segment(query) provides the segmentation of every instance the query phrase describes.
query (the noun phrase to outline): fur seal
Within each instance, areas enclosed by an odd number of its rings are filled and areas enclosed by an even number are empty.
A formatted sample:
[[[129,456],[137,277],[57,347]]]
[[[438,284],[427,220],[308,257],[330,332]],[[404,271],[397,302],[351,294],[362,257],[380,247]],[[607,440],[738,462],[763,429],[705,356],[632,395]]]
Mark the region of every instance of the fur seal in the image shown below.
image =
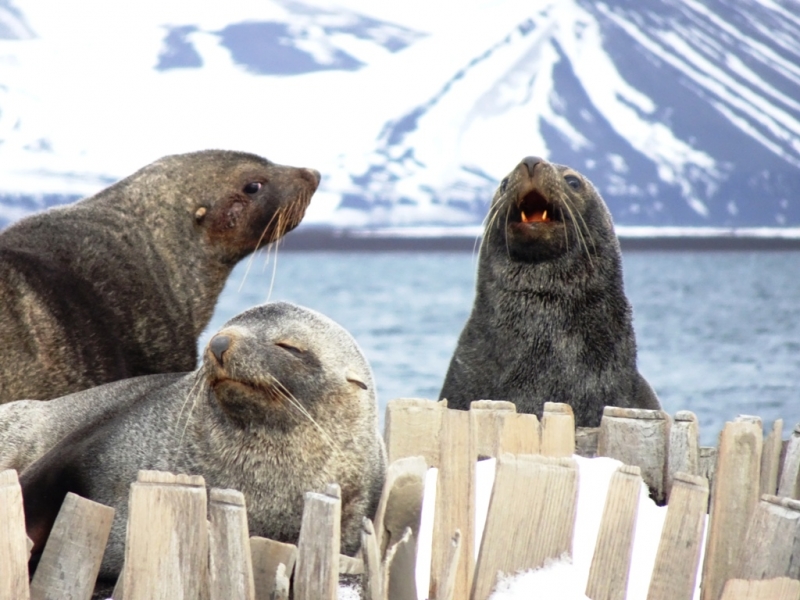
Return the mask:
[[[653,409],[661,409],[656,395],[638,371],[631,307],[624,293],[620,249],[608,208],[590,181],[575,170],[534,157],[527,157],[503,180],[496,191],[486,221],[480,252],[474,305],[450,363],[440,395],[453,408],[468,409],[472,399],[512,400],[520,412],[541,414],[545,401],[570,403],[578,426],[599,426],[604,405]]]
[[[341,326],[315,311],[287,303],[271,303],[252,308],[228,321],[212,338],[204,352],[202,365],[195,372],[145,376],[111,383],[43,403],[27,403],[34,411],[22,407],[11,413],[14,402],[0,407],[0,446],[37,436],[52,443],[50,450],[21,473],[27,531],[40,552],[67,491],[117,508],[100,575],[107,580],[118,576],[123,560],[129,486],[141,468],[204,476],[208,487],[239,489],[246,497],[250,534],[297,543],[305,491],[320,491],[333,481],[342,487],[342,551],[352,555],[360,545],[359,535],[362,518],[374,514],[384,480],[386,456],[378,422],[375,388],[370,367],[353,338]],[[65,436],[60,419],[79,421]],[[8,442],[10,430],[25,431]],[[3,415],[14,414],[11,424]]]
[[[89,198],[27,217],[0,233],[0,340],[6,356],[0,365],[0,403],[21,399],[50,399],[110,381],[147,374],[194,370],[197,363],[196,342],[209,320],[228,275],[237,262],[262,245],[276,240],[299,224],[321,177],[317,171],[278,165],[253,154],[213,150],[164,157]]]

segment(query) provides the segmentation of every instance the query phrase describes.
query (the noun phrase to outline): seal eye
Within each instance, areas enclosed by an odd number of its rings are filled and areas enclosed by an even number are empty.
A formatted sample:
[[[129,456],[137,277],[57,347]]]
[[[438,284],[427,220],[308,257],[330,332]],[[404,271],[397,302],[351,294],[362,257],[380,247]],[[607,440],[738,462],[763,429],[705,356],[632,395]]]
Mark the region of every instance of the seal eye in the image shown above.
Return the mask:
[[[577,190],[581,187],[581,183],[579,178],[573,175],[568,175],[564,177],[564,178],[567,183],[572,189]]]
[[[297,347],[285,342],[279,342],[275,344],[281,348],[285,350],[298,357],[302,357],[305,351]]]
[[[508,178],[505,178],[501,181],[500,186],[500,192],[503,193],[506,191],[508,182]]]
[[[262,188],[262,184],[259,182],[251,182],[246,184],[243,189],[244,193],[249,194],[254,194],[258,192]]]

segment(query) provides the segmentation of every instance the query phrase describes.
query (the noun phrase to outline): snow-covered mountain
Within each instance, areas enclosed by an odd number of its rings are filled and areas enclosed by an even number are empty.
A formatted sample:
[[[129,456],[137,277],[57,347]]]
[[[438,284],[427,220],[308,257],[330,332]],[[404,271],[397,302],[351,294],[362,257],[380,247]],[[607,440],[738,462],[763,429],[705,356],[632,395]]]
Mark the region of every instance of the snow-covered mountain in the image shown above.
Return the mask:
[[[795,0],[606,0],[470,0],[436,3],[420,0],[389,4],[360,0],[290,2],[286,0],[229,0],[224,3],[187,3],[176,0],[143,0],[133,3],[77,0],[67,3],[0,0],[0,226],[33,210],[92,193],[164,154],[216,147],[253,151],[279,162],[318,168],[325,176],[305,221],[339,226],[480,224],[496,183],[525,155],[537,154],[582,170],[600,188],[619,225],[726,226],[800,226],[800,3]]]

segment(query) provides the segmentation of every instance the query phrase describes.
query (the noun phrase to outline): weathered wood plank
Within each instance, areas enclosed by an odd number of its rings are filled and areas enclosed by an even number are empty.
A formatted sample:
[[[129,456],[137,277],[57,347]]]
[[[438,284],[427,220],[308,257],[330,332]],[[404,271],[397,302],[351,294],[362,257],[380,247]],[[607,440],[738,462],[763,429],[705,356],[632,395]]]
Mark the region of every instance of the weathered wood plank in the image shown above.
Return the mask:
[[[362,583],[363,600],[384,600],[382,563],[378,548],[376,536],[372,522],[366,517],[362,521],[361,542],[361,549],[364,562],[364,575]]]
[[[310,492],[305,493],[305,502],[298,544],[298,552],[294,580],[294,600],[336,600],[338,587],[338,562],[340,543],[341,501],[337,486],[330,486],[325,494]]]
[[[648,600],[692,600],[694,593],[698,569],[709,494],[708,483],[704,477],[678,472],[674,477],[672,490],[648,592]]]
[[[800,501],[768,495],[763,495],[756,507],[748,527],[747,534],[742,545],[738,568],[733,573],[733,577],[740,579],[768,579],[785,576],[794,579],[800,579],[800,519]]]
[[[539,454],[541,450],[540,437],[540,426],[538,418],[535,414],[527,414],[509,413],[504,417],[503,428],[500,438],[500,443],[495,456],[499,456],[505,453],[515,454]]]
[[[707,478],[710,494],[713,496],[718,451],[716,447],[705,447],[701,446],[699,449],[698,458],[698,475]]]
[[[738,564],[738,553],[747,532],[747,528],[759,497],[761,457],[763,438],[760,419],[743,416],[726,424],[720,436],[715,485],[712,492],[710,519],[703,572],[702,600],[719,600],[724,584],[732,575]]]
[[[123,574],[124,600],[149,600],[156,598],[203,600],[208,599],[208,561],[207,494],[203,478],[198,476],[178,475],[154,471],[140,471],[136,481],[131,486],[129,501],[129,515]]]
[[[254,535],[250,540],[251,559],[253,570],[255,593],[257,599],[268,598],[275,587],[275,579],[277,571],[279,565],[284,565],[285,576],[290,578],[294,569],[297,556],[297,547],[293,544],[283,543]]]
[[[788,441],[779,483],[777,496],[799,499],[798,488],[800,470],[800,424],[797,424],[794,429]]]
[[[773,426],[763,445],[760,482],[760,494],[776,495],[777,490],[779,469],[782,444],[783,420],[778,418],[773,424]]]
[[[464,598],[469,594],[474,566],[475,474],[475,458],[476,454],[469,412],[449,409],[442,414],[442,429],[440,435],[441,448],[436,497],[431,562],[430,598],[438,597],[439,581],[449,549],[453,532],[460,529],[462,535],[461,554],[455,586],[455,597]]]
[[[0,471],[0,600],[27,600],[30,596],[27,562],[28,553],[23,504],[23,498],[16,471],[10,468],[9,470]]]
[[[625,600],[629,573],[642,479],[639,467],[623,465],[611,476],[602,519],[589,574],[585,595],[592,600]]]
[[[771,580],[755,581],[733,579],[727,580],[721,600],[800,600],[800,581],[793,580],[788,578],[780,578]]]
[[[211,600],[255,600],[255,590],[247,516],[244,495],[237,490],[212,488],[209,493],[208,515],[209,519],[209,580]]]
[[[666,497],[667,456],[670,425],[670,417],[662,411],[611,407],[605,407],[598,438],[598,455],[614,458],[626,464],[640,467],[643,479],[651,491],[651,495],[658,503],[663,503]]]
[[[31,600],[88,600],[92,595],[110,532],[114,514],[114,509],[68,492],[57,516],[31,584],[30,591]]]
[[[416,540],[419,530],[425,478],[428,466],[423,456],[401,458],[389,465],[375,517],[375,533],[380,555],[383,556],[387,547],[400,539],[406,527],[410,527]]]
[[[414,554],[411,528],[407,528],[398,541],[387,548],[382,567],[382,579],[384,583],[384,595],[383,600],[417,600],[417,594],[413,561],[409,564]]]
[[[496,457],[499,452],[502,434],[505,424],[506,416],[510,414],[516,414],[516,406],[510,401],[476,400],[470,403],[470,411],[477,455],[478,458],[485,458]]]
[[[457,530],[451,539],[449,551],[443,564],[443,571],[439,579],[440,582],[439,595],[435,600],[456,600],[455,591],[455,586],[456,576],[458,569],[458,564],[460,557],[461,536],[460,531]]]
[[[541,426],[541,445],[540,450],[542,455],[553,457],[571,457],[575,451],[575,425],[572,407],[564,403],[545,402],[544,405]]]
[[[513,573],[543,566],[545,559],[559,557],[565,553],[571,554],[577,493],[578,473],[576,464],[572,458],[551,458],[540,456],[504,455],[498,458],[496,475],[477,563],[471,596],[471,600],[486,600],[495,585],[499,573]]]
[[[438,402],[421,399],[397,399],[389,401],[385,415],[385,432],[384,436],[389,465],[398,459],[410,456],[423,456],[429,466],[438,467],[439,463],[439,436],[443,411],[448,407],[445,400]]]
[[[692,475],[699,475],[699,428],[697,418],[691,411],[678,411],[670,428],[669,435],[669,449],[667,461],[667,476],[666,485],[668,498],[675,474],[681,472]]]

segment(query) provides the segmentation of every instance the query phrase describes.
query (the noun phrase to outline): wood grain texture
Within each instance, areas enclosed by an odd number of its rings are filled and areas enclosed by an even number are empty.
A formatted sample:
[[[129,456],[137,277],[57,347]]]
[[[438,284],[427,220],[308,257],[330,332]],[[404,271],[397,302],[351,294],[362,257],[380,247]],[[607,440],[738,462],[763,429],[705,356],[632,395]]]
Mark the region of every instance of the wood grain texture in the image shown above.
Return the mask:
[[[89,600],[92,595],[110,532],[115,509],[78,496],[68,492],[57,516],[31,583],[30,594],[32,600]]]
[[[603,515],[591,565],[585,595],[592,600],[626,600],[629,570],[642,480],[639,468],[623,465],[612,476],[606,498]]]
[[[770,579],[780,577],[789,577],[793,579],[800,579],[800,507],[800,501],[787,498],[780,498],[773,495],[763,495],[756,507],[741,549],[739,567],[731,574],[738,579]]]
[[[208,562],[207,495],[203,478],[150,471],[140,471],[136,481],[130,486],[129,513],[123,575],[124,600],[150,600],[157,598],[204,600],[208,598]]]
[[[499,455],[501,440],[507,415],[516,414],[516,407],[513,403],[506,401],[478,400],[470,403],[470,414],[472,419],[473,435],[475,439],[477,458],[484,458],[495,457]]]
[[[305,501],[300,533],[297,546],[298,552],[294,580],[294,600],[336,600],[338,587],[338,562],[340,542],[341,499],[332,495],[306,492]]]
[[[535,414],[526,414],[508,413],[503,420],[503,428],[500,439],[500,443],[495,456],[499,456],[504,453],[517,454],[539,454],[541,450],[540,435],[541,430],[538,418]]]
[[[667,457],[670,426],[670,417],[662,411],[605,407],[598,437],[598,455],[614,458],[626,464],[640,467],[643,479],[650,489],[651,495],[657,502],[662,503],[666,498]]]
[[[297,548],[294,544],[284,543],[253,535],[250,539],[251,562],[253,567],[254,585],[257,599],[268,598],[275,586],[275,579],[278,565],[283,564],[286,576],[291,578],[297,558]]]
[[[759,581],[732,579],[727,582],[721,600],[800,600],[800,581],[784,578]]]
[[[731,577],[738,564],[738,554],[747,532],[747,528],[759,497],[761,457],[763,438],[760,420],[740,416],[736,421],[727,423],[720,435],[717,466],[712,494],[706,550],[703,571],[702,600],[719,600],[725,581]]]
[[[443,571],[439,579],[440,583],[439,594],[435,600],[457,600],[455,593],[455,587],[456,577],[458,570],[458,563],[460,558],[461,536],[460,531],[456,531],[452,538],[443,566]]]
[[[553,457],[571,457],[575,451],[575,425],[572,407],[567,404],[561,403],[545,402],[544,405],[541,426],[541,443],[540,450],[542,455]]]
[[[383,595],[383,600],[417,600],[417,595],[414,565],[414,542],[411,529],[407,528],[398,541],[388,547],[382,565]]]
[[[361,550],[364,563],[364,576],[362,582],[362,588],[363,600],[384,600],[382,564],[377,543],[376,536],[372,522],[365,517],[362,524],[361,539]]]
[[[486,600],[494,587],[499,573],[509,574],[542,566],[546,559],[559,557],[566,553],[571,555],[578,482],[578,472],[576,464],[572,458],[552,458],[540,456],[522,456],[504,455],[498,458],[496,475],[477,563],[471,595],[471,600]]]
[[[209,519],[209,580],[211,600],[255,600],[255,591],[250,542],[245,501],[243,494],[237,490],[212,488],[209,493],[208,515]]]
[[[455,586],[456,598],[466,598],[469,594],[474,567],[475,476],[475,447],[470,412],[448,409],[442,414],[442,429],[440,433],[441,452],[436,497],[431,562],[430,598],[438,597],[439,581],[449,550],[453,531],[461,530],[461,556]]]
[[[782,445],[783,419],[776,419],[771,430],[764,442],[762,454],[761,472],[760,481],[760,493],[763,494],[775,495],[777,491],[780,460]]]
[[[783,466],[778,487],[778,496],[798,499],[798,477],[800,474],[800,424],[797,424],[792,432],[787,444]]]
[[[699,475],[699,428],[696,415],[690,411],[678,411],[670,428],[667,467],[666,491],[668,499],[673,479],[676,473],[681,472],[693,475]]]
[[[674,477],[672,490],[648,592],[647,600],[691,600],[694,596],[709,494],[708,483],[704,477],[678,472]]]
[[[376,537],[381,557],[385,552],[386,548],[397,541],[402,535],[406,527],[410,527],[415,538],[418,537],[424,489],[424,482],[428,466],[423,456],[399,458],[388,467],[382,492],[374,520]]]
[[[445,400],[438,402],[421,399],[397,399],[389,401],[385,415],[385,432],[384,436],[389,465],[398,459],[410,456],[423,456],[429,466],[438,467],[439,463],[439,434],[441,427],[442,412],[448,407]]]
[[[23,506],[23,498],[16,471],[12,470],[0,471],[0,600],[28,600],[30,593],[27,562],[28,558],[27,539]]]

